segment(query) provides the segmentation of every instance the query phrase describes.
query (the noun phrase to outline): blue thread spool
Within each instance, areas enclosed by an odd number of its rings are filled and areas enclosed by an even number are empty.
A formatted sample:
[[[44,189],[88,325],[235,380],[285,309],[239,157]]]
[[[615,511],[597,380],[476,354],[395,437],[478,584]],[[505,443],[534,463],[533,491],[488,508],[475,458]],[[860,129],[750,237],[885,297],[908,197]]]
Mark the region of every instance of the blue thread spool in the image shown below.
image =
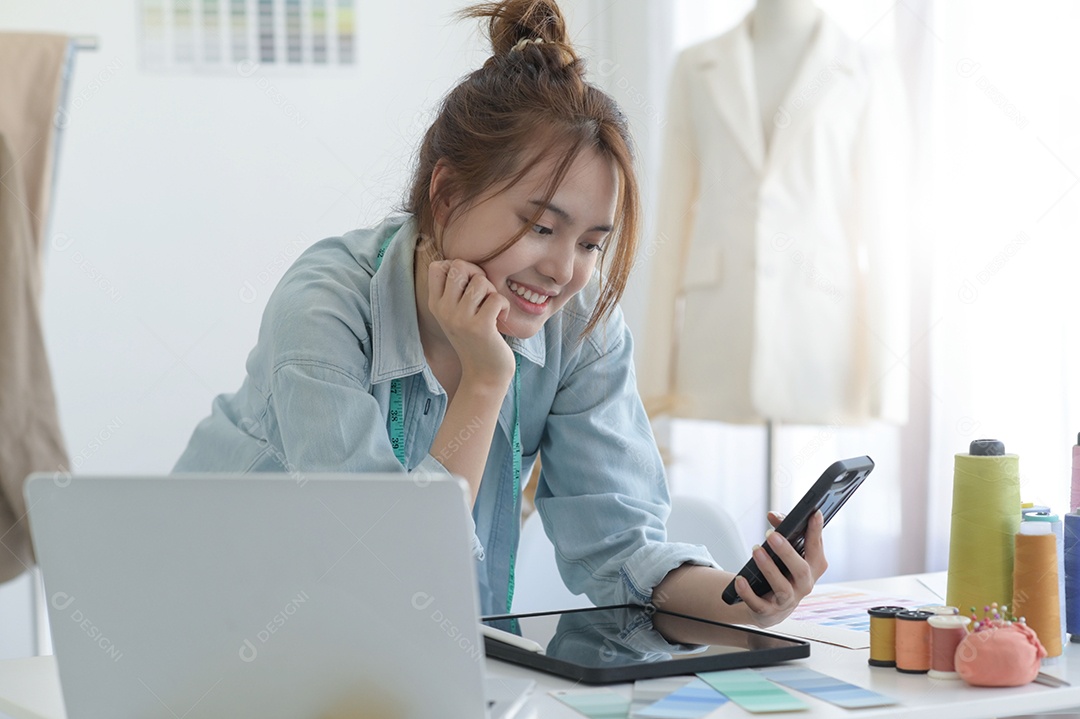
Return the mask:
[[[1071,637],[1071,642],[1080,642],[1080,514],[1069,513],[1065,515],[1064,550],[1065,568],[1066,628]]]

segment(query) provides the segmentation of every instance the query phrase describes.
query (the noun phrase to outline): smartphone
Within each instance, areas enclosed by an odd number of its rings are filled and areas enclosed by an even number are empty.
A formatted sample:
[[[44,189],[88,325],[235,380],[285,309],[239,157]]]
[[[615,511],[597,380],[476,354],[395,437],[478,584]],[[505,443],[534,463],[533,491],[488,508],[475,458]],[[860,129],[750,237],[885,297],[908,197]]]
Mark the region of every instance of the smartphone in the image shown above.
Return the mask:
[[[838,461],[829,466],[775,530],[788,540],[800,555],[804,555],[805,534],[809,518],[820,509],[826,525],[872,471],[874,463],[870,457],[863,456]],[[737,574],[746,578],[757,596],[763,596],[773,590],[751,557]],[[734,579],[722,593],[723,600],[730,605],[743,601],[736,592]],[[767,543],[762,543],[763,547],[785,575],[790,577],[789,571]]]

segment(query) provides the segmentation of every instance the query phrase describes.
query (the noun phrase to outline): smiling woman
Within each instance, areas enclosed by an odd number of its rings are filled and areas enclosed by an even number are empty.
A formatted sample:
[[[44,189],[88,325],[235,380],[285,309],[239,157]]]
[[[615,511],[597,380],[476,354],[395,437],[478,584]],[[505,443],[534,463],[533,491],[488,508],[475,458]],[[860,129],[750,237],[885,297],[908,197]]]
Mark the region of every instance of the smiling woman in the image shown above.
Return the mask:
[[[719,569],[703,547],[665,542],[669,503],[664,472],[636,387],[632,341],[617,305],[636,252],[638,201],[626,119],[611,98],[584,80],[584,65],[569,43],[564,18],[551,0],[510,0],[471,7],[462,16],[487,19],[494,55],[448,94],[424,139],[403,216],[317,243],[296,260],[270,298],[240,391],[218,397],[175,467],[177,471],[386,472],[457,475],[471,488],[482,611],[488,615],[508,611],[512,603],[523,484],[542,453],[535,504],[555,549],[566,586],[600,604],[645,603],[728,621],[772,624],[787,615],[825,569],[819,524],[811,523],[805,559],[778,536],[770,544],[791,571],[788,577],[759,549],[759,565],[776,592],[762,599],[741,584],[742,605],[730,608],[717,599],[733,575]]]
[[[532,166],[520,181],[503,191],[485,197],[451,219],[451,203],[445,202],[434,208],[436,239],[422,244],[416,267],[416,283],[422,340],[428,353],[441,344],[443,323],[437,322],[428,307],[429,287],[426,276],[431,272],[443,288],[452,265],[445,261],[432,267],[428,256],[462,259],[480,269],[493,295],[507,299],[506,305],[492,297],[492,306],[498,310],[496,328],[501,333],[524,339],[532,336],[589,281],[613,226],[618,182],[610,161],[592,149],[579,153],[549,202],[544,200],[546,186],[555,170],[555,159],[549,157]],[[446,165],[436,165],[431,182],[432,194],[437,197],[452,170]],[[466,271],[459,277],[463,283],[480,274]],[[518,237],[508,248],[506,237]]]

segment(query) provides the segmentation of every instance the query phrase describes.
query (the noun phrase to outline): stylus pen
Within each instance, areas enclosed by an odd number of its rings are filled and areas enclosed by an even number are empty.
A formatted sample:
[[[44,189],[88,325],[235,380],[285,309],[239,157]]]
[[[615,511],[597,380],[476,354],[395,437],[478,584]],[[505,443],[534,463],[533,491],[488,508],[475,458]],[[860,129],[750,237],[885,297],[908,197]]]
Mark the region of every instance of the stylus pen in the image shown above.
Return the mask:
[[[540,644],[534,641],[509,632],[492,627],[486,624],[481,623],[481,629],[484,636],[503,643],[507,644],[532,652],[543,654],[544,650]]]

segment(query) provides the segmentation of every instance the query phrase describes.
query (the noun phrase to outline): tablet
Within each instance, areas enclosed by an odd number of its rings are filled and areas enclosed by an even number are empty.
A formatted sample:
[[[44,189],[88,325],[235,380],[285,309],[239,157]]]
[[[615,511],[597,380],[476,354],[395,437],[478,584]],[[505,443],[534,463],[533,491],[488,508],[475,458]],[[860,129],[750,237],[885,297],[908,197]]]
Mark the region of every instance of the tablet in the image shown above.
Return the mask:
[[[486,626],[514,635],[500,640],[497,632],[485,631],[485,650],[489,656],[588,684],[619,683],[651,678],[764,665],[810,656],[809,642],[739,626],[724,624],[634,605],[622,605],[564,611],[483,617]],[[662,625],[666,633],[679,638],[679,642],[670,642],[654,628],[654,621]]]

